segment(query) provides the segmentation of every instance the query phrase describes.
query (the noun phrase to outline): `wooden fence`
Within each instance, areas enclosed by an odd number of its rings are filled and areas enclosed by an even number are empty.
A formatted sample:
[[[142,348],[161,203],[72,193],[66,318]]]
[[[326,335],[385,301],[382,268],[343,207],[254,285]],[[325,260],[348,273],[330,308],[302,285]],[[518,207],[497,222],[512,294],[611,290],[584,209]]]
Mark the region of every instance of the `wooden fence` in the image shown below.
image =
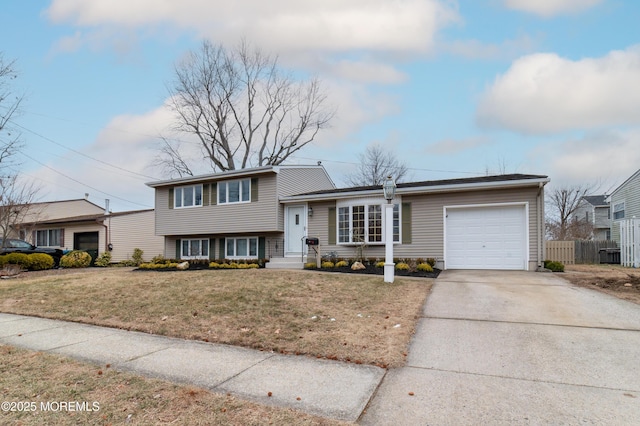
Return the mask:
[[[577,264],[600,264],[600,250],[610,248],[617,248],[618,246],[615,241],[603,240],[595,240],[591,241],[585,240],[577,240],[575,241],[546,241],[546,253],[545,260],[551,260],[561,262],[566,265]]]

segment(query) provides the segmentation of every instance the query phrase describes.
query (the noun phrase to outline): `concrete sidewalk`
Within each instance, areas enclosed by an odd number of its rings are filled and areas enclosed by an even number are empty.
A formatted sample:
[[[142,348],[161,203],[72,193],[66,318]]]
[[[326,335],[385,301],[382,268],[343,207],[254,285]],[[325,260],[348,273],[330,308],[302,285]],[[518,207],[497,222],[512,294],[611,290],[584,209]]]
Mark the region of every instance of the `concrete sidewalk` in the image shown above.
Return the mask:
[[[98,364],[111,364],[112,368],[129,371],[174,382],[192,384],[220,393],[228,393],[263,404],[287,407],[328,418],[354,422],[358,419],[385,374],[385,370],[372,366],[350,364],[299,356],[288,356],[224,345],[169,338],[141,333],[61,321],[7,314],[0,314],[0,343],[33,350],[44,351]]]
[[[409,351],[407,366],[389,371],[362,419],[364,425],[393,425],[564,424],[637,425],[640,421],[640,306],[591,290],[573,286],[553,274],[521,272],[473,271],[445,271],[439,277],[427,302]]]

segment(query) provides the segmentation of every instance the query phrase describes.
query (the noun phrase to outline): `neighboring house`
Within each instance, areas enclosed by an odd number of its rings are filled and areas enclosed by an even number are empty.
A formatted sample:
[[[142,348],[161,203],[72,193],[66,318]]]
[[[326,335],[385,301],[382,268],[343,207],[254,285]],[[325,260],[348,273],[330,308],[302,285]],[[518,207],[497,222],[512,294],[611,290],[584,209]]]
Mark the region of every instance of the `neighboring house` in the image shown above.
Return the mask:
[[[299,259],[306,254],[305,237],[319,238],[321,254],[333,252],[336,256],[354,258],[360,251],[364,257],[384,258],[384,201],[381,187],[367,187],[336,189],[322,166],[270,166],[202,176],[148,183],[156,190],[156,233],[165,238],[165,256],[185,259],[198,258],[268,258],[273,262],[287,257]],[[549,180],[546,176],[514,174],[398,184],[394,206],[394,257],[413,258],[437,258],[438,267],[448,269],[501,269],[534,270],[542,264],[544,250],[544,186]]]
[[[627,219],[640,218],[640,169],[614,190],[608,198],[611,208],[611,239],[620,244],[620,221]]]
[[[113,262],[130,259],[135,247],[144,250],[144,258],[148,260],[163,253],[163,238],[154,235],[154,210],[147,210],[112,213],[86,199],[51,202],[35,203],[30,206],[28,215],[23,221],[15,226],[15,236],[26,240],[38,246],[58,248],[65,250],[85,250],[96,256],[111,250]]]
[[[592,238],[595,240],[611,240],[611,219],[609,203],[608,204],[606,195],[597,195],[593,196],[586,196],[582,198],[574,214],[576,220],[584,221],[593,227]]]

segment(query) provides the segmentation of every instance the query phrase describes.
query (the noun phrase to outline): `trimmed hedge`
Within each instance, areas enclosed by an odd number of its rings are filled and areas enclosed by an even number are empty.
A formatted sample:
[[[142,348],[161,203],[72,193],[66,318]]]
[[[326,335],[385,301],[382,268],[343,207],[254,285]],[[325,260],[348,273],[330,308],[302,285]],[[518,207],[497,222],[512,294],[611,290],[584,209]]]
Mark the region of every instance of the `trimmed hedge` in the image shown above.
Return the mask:
[[[50,269],[55,266],[55,262],[52,256],[45,253],[34,253],[30,254],[20,253],[9,253],[5,255],[0,255],[0,267],[4,267],[6,265],[17,265],[26,270],[31,270],[33,271]]]
[[[66,254],[60,259],[60,266],[64,268],[83,268],[88,267],[91,263],[92,259],[88,252],[77,250],[75,250]]]

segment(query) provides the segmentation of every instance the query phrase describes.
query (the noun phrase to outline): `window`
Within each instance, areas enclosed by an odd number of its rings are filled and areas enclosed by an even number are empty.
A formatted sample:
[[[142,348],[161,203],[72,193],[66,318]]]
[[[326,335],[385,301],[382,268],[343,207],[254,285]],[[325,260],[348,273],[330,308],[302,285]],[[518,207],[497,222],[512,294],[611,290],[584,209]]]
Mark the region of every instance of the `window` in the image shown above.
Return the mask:
[[[250,202],[251,179],[243,179],[241,180],[227,181],[218,183],[218,204],[242,203],[246,202]]]
[[[339,243],[360,243],[364,242],[373,244],[385,242],[384,231],[384,208],[382,204],[372,204],[355,205],[338,207],[337,228]],[[393,211],[393,242],[400,242],[400,215],[399,204],[394,204]]]
[[[181,259],[208,259],[209,255],[209,239],[182,239],[181,242]]]
[[[613,210],[613,219],[616,220],[620,219],[624,219],[625,215],[625,202],[621,202],[614,205]]]
[[[202,192],[203,188],[202,185],[195,185],[191,186],[177,187],[174,190],[174,208],[184,208],[189,207],[202,206]]]
[[[36,231],[36,239],[35,246],[56,247],[62,247],[62,229],[50,229],[48,230],[40,230]]]
[[[258,258],[258,237],[244,237],[242,238],[226,238],[225,248],[226,246],[225,254],[225,258]]]

